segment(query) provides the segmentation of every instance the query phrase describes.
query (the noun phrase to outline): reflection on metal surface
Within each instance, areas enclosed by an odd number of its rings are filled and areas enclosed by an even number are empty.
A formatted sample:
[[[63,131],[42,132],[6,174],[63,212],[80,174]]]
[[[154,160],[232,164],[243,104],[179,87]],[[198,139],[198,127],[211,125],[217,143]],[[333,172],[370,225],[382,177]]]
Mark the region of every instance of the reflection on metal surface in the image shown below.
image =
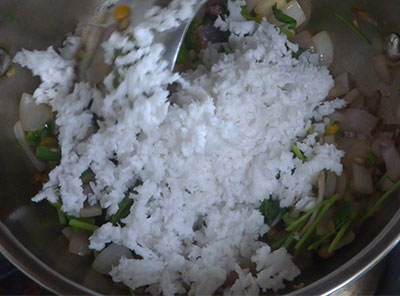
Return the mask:
[[[66,241],[61,234],[54,209],[46,204],[33,205],[29,201],[37,189],[32,183],[33,169],[15,142],[12,127],[18,119],[18,102],[22,92],[31,93],[39,82],[36,78],[32,79],[29,71],[16,67],[16,75],[8,79],[0,80],[0,196],[2,203],[0,210],[0,251],[29,276],[40,282],[50,290],[59,294],[120,294],[128,292],[121,285],[112,283],[110,278],[97,274],[90,268],[91,258],[82,258],[68,253],[66,249]],[[357,242],[339,251],[334,258],[322,261],[315,261],[313,265],[303,268],[303,275],[297,280],[309,285],[293,294],[310,295],[331,294],[360,276],[378,262],[399,241],[400,225],[400,196],[394,196],[381,207],[381,214],[371,220],[357,236]],[[2,23],[0,30],[0,44],[7,43],[7,48],[12,56],[22,47],[30,49],[44,49],[50,45],[59,46],[67,32],[74,31],[77,23],[92,13],[95,0],[18,0],[0,0],[0,12],[13,12],[14,22]],[[314,32],[321,30],[326,22],[333,28],[329,32],[338,48],[337,63],[332,69],[335,74],[346,72],[361,76],[359,90],[366,90],[376,82],[370,80],[368,58],[375,48],[367,48],[344,26],[335,26],[335,18],[331,16],[332,6],[339,10],[347,9],[350,1],[314,0],[316,8],[310,25]],[[396,1],[388,0],[375,10],[393,21],[399,21],[400,7]],[[145,9],[150,7],[156,2],[152,0],[135,0]],[[143,10],[133,10],[134,21],[139,22]],[[283,293],[291,293],[289,288]]]

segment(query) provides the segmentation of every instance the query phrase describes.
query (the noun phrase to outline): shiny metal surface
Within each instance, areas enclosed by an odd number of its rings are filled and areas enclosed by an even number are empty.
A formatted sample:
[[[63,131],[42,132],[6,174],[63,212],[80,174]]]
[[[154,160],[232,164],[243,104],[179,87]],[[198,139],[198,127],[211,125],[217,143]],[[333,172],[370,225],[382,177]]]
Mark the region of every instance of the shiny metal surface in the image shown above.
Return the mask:
[[[32,93],[39,82],[37,78],[32,78],[29,71],[16,67],[16,74],[8,79],[0,78],[0,251],[25,273],[52,291],[59,294],[127,294],[127,290],[121,285],[113,283],[108,277],[100,275],[90,269],[91,258],[83,258],[67,253],[66,241],[60,232],[55,210],[44,203],[32,204],[30,199],[38,189],[33,182],[34,170],[15,141],[12,127],[18,119],[18,108],[19,98],[22,92]],[[303,275],[296,280],[295,284],[304,283],[305,287],[299,290],[293,290],[292,285],[282,292],[304,295],[330,294],[361,276],[384,257],[384,256],[400,239],[400,196],[393,196],[383,206],[377,216],[370,220],[358,236],[357,242],[340,251],[334,258],[327,260],[311,259],[313,265],[306,265],[300,258],[298,264],[303,265]],[[44,49],[51,45],[60,46],[66,33],[73,31],[77,24],[93,13],[95,4],[100,0],[0,0],[0,46],[6,49],[13,55],[22,47],[29,49]],[[364,93],[378,86],[387,91],[392,90],[380,84],[372,73],[370,58],[379,46],[374,36],[374,46],[368,47],[349,30],[336,21],[332,14],[332,8],[342,11],[349,9],[350,1],[314,0],[315,10],[309,29],[316,32],[327,27],[336,46],[335,65],[331,68],[334,75],[346,71],[359,78],[357,85]],[[375,12],[386,20],[399,26],[400,5],[397,0],[373,1],[370,2]],[[146,9],[159,2],[154,0],[136,0],[142,4],[141,9]],[[400,74],[395,72],[393,89],[400,89]],[[133,10],[133,17],[138,23],[143,15],[143,10]],[[15,19],[10,23],[5,16],[11,12]],[[377,34],[368,26],[365,31],[372,36]],[[381,34],[390,34],[389,30]]]

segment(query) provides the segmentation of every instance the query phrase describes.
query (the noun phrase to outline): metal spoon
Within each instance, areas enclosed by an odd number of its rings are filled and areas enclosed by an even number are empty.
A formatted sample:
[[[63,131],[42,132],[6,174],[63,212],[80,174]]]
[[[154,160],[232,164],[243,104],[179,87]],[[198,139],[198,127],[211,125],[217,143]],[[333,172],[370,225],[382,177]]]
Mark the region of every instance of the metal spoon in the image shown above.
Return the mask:
[[[162,57],[168,62],[168,68],[172,71],[174,68],[178,55],[186,34],[190,25],[197,14],[204,6],[207,0],[199,0],[194,9],[193,14],[188,20],[184,22],[178,27],[162,33],[155,34],[155,42],[163,44],[165,46],[165,50]],[[140,1],[124,0],[120,0],[116,5],[127,5],[131,7],[132,14],[131,15],[131,25],[135,26],[142,22],[147,11],[155,5],[166,6],[171,1],[154,1],[144,0]],[[113,23],[112,17],[105,23],[100,26],[106,27]]]

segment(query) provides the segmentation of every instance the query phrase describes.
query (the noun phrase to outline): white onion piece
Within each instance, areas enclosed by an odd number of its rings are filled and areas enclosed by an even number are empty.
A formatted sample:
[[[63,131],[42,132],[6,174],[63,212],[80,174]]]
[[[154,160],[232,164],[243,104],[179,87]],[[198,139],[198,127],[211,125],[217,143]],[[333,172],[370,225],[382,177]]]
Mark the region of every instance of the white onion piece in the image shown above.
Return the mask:
[[[359,164],[353,162],[351,166],[352,167],[352,171],[351,186],[353,190],[362,194],[372,194],[374,190],[373,185],[373,183],[371,173],[367,168]]]
[[[388,85],[391,85],[393,81],[393,78],[390,70],[387,64],[386,56],[383,54],[379,54],[373,58],[373,62],[374,68],[379,79],[383,82]]]
[[[339,241],[335,248],[335,250],[337,250],[349,244],[354,241],[355,237],[355,235],[353,231],[350,231]]]
[[[29,94],[23,93],[21,97],[19,108],[19,113],[20,119],[22,126],[25,131],[30,131],[41,130],[45,124],[53,118],[53,114],[48,105],[42,104],[37,105],[34,101],[33,97]]]
[[[360,91],[356,88],[355,88],[352,90],[345,96],[342,98],[349,104],[350,104],[360,96]]]
[[[343,199],[347,188],[347,181],[348,177],[346,172],[347,171],[343,170],[341,175],[338,177],[337,182],[336,190],[339,199]]]
[[[260,0],[246,0],[247,11],[248,10],[250,12],[252,12],[256,6],[259,1]]]
[[[324,198],[329,198],[334,195],[334,194],[336,190],[337,180],[337,176],[334,172],[328,171],[327,174],[325,186]]]
[[[326,66],[328,66],[332,64],[334,57],[334,47],[331,39],[329,34],[325,31],[322,31],[314,36],[312,39],[314,46],[314,47],[316,51],[319,55],[320,64]]]
[[[27,143],[25,138],[25,134],[22,128],[22,124],[19,120],[14,126],[13,128],[17,142],[20,144],[23,150],[29,159],[36,169],[40,172],[45,170],[47,165],[43,162],[37,159],[36,155],[34,153]]]
[[[316,202],[316,204],[318,204],[322,202],[323,200],[325,189],[325,172],[323,171],[321,171],[318,176],[318,196]],[[317,212],[319,211],[315,211],[311,216],[306,224],[302,229],[299,234],[300,236],[303,235],[314,221],[317,215]]]
[[[254,9],[255,13],[260,14],[264,16],[268,16],[272,14],[272,7],[276,4],[278,9],[282,9],[286,4],[286,0],[259,0],[257,4]]]
[[[283,8],[283,13],[284,13],[289,16],[296,20],[296,28],[297,28],[304,23],[307,19],[307,18],[302,8],[299,3],[295,0],[291,1]]]
[[[305,25],[307,23],[311,16],[312,10],[312,5],[311,0],[297,0],[301,7],[305,15],[307,20],[306,21],[306,22],[302,24]]]
[[[338,84],[342,85],[346,89],[346,93],[350,91],[350,81],[349,74],[346,72],[339,75],[334,79],[335,83],[335,85]]]
[[[353,100],[351,104],[349,104],[350,109],[351,108],[360,109],[364,109],[365,107],[365,98],[362,96],[358,96],[357,98]]]
[[[90,254],[91,252],[89,248],[89,241],[87,235],[83,233],[79,232],[74,232],[70,234],[69,241],[69,252],[80,256],[84,256]]]
[[[70,239],[73,235],[74,231],[71,227],[67,226],[69,227],[65,227],[62,231],[62,232],[66,239],[70,240]]]
[[[80,217],[86,218],[90,217],[94,217],[99,216],[102,214],[102,209],[97,203],[96,205],[90,206],[85,207],[80,210]]]
[[[122,257],[129,259],[133,258],[131,251],[126,247],[114,244],[111,244],[100,253],[96,257],[92,265],[93,269],[101,274],[107,275],[111,271],[112,267],[117,265]]]
[[[334,211],[331,209],[329,209],[323,217],[318,225],[317,224],[316,230],[316,234],[319,236],[323,236],[329,233],[334,230],[335,226],[333,219],[333,217]]]
[[[341,128],[345,131],[368,134],[373,130],[378,122],[377,118],[368,112],[364,110],[353,108],[347,108],[347,109],[336,112],[329,116],[329,118],[338,122]]]
[[[392,181],[396,181],[400,179],[400,154],[395,147],[392,141],[390,144],[382,146],[382,156],[384,160],[386,167],[387,172],[389,177]]]
[[[390,189],[394,184],[389,178],[385,178],[387,179],[382,183],[381,188],[382,191],[386,191]]]
[[[308,49],[313,48],[312,37],[311,33],[310,32],[305,30],[305,31],[300,32],[297,34],[292,38],[291,39],[292,42],[299,45],[299,47]]]

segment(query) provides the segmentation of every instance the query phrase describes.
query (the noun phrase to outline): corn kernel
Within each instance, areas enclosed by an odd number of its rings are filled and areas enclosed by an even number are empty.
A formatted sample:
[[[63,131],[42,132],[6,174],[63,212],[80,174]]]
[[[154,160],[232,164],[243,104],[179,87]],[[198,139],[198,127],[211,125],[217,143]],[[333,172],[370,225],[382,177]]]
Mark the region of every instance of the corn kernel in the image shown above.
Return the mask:
[[[120,5],[122,6],[117,6],[114,10],[113,14],[113,18],[117,21],[121,21],[126,18],[129,17],[130,13],[130,7],[126,5]]]
[[[257,20],[261,22],[262,21],[264,16],[261,14],[256,14],[256,16],[255,16]]]
[[[328,135],[332,135],[336,134],[339,130],[339,126],[337,124],[333,124],[333,125],[327,127],[326,130],[326,134]]]
[[[52,137],[45,137],[41,140],[40,145],[40,146],[51,147],[57,147],[58,145],[58,143],[56,139]]]

